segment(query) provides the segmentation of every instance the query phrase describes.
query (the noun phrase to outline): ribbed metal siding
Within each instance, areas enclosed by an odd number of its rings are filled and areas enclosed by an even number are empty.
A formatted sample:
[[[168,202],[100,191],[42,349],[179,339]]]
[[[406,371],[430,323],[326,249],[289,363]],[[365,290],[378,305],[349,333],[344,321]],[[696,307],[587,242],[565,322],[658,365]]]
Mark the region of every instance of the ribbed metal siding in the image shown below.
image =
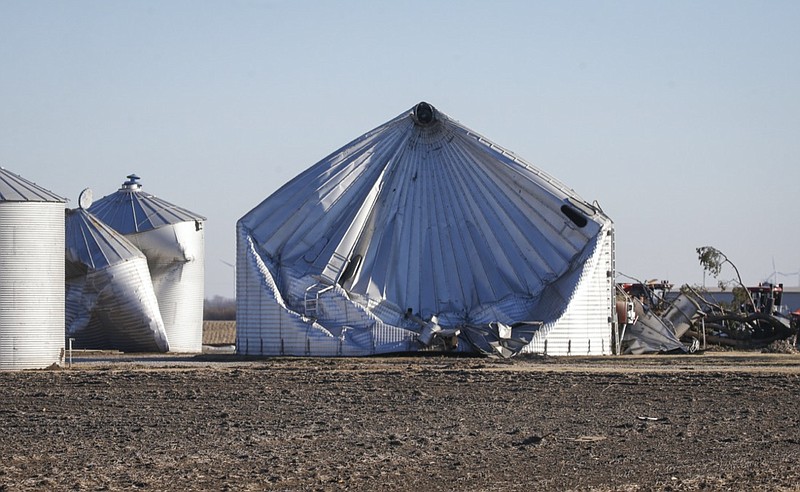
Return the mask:
[[[166,332],[152,286],[149,270],[144,257],[135,257],[67,282],[66,322],[68,336],[76,338],[73,347],[92,349],[113,349],[128,352],[165,352],[169,350]]]
[[[62,360],[64,351],[65,321],[64,204],[59,202],[0,202],[0,370],[11,370],[45,368]]]
[[[359,306],[351,303],[338,286],[320,299],[320,310],[326,319],[320,324],[290,309],[287,305],[270,270],[259,255],[247,230],[239,222],[237,231],[237,353],[245,355],[343,356],[364,356],[373,354],[408,351],[417,348],[412,332],[388,325],[369,315]]]
[[[240,222],[237,239],[237,347],[240,354],[267,355],[302,355],[317,356],[364,355],[419,349],[406,330],[384,324],[377,319],[372,324],[337,300],[335,291],[326,293],[320,301],[321,326],[304,319],[301,315],[288,308],[278,288],[276,280],[260,255],[245,227]],[[550,288],[564,290],[551,294],[552,302],[568,306],[560,317],[542,330],[524,351],[554,355],[606,355],[612,353],[613,273],[613,229],[609,222],[603,229],[589,258],[580,270],[574,273],[576,279]],[[324,327],[341,329],[342,336],[332,336]]]
[[[183,222],[136,234],[125,236],[144,253],[147,258],[154,289],[167,334],[170,352],[198,353],[202,351],[203,306],[204,296],[204,230],[201,222]]]
[[[609,355],[613,352],[612,342],[614,294],[613,287],[613,228],[610,223],[603,229],[595,252],[586,264],[578,286],[564,315],[554,323],[552,327],[545,327],[526,348],[525,352],[537,353],[558,356],[575,355]]]
[[[315,328],[303,320],[300,316],[287,310],[283,301],[279,296],[274,280],[266,267],[255,252],[247,234],[240,227],[237,239],[237,352],[246,355],[306,355],[311,348],[311,342],[306,340],[308,331]],[[314,343],[315,348],[320,344]]]

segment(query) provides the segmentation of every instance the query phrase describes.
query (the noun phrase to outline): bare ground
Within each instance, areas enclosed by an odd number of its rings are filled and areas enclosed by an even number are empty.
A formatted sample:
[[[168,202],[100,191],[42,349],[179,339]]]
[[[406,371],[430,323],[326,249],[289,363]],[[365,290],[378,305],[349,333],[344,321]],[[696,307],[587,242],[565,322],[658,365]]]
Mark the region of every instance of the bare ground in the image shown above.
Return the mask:
[[[800,355],[709,354],[696,356],[495,360],[433,356],[353,359],[271,359],[257,361],[219,357],[85,355],[76,359],[72,370],[0,372],[0,490],[503,490],[800,490]]]

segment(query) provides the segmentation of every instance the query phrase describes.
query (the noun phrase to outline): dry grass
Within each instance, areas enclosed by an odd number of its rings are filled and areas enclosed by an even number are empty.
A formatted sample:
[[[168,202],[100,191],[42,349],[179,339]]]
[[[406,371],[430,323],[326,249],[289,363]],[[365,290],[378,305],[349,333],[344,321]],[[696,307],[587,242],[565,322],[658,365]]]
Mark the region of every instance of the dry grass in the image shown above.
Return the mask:
[[[203,326],[203,345],[222,346],[235,344],[236,334],[236,321],[204,321]]]

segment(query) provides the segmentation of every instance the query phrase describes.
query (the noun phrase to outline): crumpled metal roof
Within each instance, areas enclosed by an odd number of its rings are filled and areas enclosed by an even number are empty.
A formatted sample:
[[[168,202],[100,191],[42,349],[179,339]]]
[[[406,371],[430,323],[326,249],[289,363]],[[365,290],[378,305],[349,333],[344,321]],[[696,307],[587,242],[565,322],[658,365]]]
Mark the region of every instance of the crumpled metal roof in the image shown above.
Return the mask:
[[[89,211],[99,219],[124,235],[152,230],[164,226],[182,222],[205,221],[204,217],[143,191],[138,176],[132,173],[117,192],[106,196],[94,202]]]
[[[24,178],[1,167],[0,168],[0,202],[19,202],[23,201],[46,202],[58,202],[65,203],[66,199],[59,196]]]
[[[547,174],[423,102],[348,144],[296,177],[239,220],[261,253],[293,277],[315,275],[324,283],[338,283],[348,292],[368,299],[370,304],[387,304],[416,313],[424,319],[443,313],[461,313],[465,320],[475,313],[512,298],[529,299],[534,306],[545,288],[579,268],[591,253],[603,225],[611,222],[599,209]],[[568,298],[556,310],[563,312]]]
[[[65,229],[66,269],[66,331],[68,336],[75,339],[75,347],[93,349],[114,349],[129,352],[169,351],[167,335],[150,276],[146,257],[135,245],[121,234],[100,221],[84,208],[91,204],[91,190],[87,189],[81,193],[79,200],[80,208],[66,211]]]
[[[144,254],[122,235],[99,220],[86,210],[80,208],[66,211],[65,239],[67,266],[67,276],[78,273],[76,270],[90,271],[104,268],[132,258],[145,258]]]

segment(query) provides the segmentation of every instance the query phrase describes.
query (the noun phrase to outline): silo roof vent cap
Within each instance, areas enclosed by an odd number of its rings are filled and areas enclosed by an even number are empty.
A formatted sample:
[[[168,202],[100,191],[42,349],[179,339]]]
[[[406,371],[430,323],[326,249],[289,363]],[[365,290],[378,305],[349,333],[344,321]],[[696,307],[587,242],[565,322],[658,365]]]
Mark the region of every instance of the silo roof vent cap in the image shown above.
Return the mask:
[[[414,107],[413,114],[414,121],[421,126],[427,126],[433,124],[437,119],[436,111],[434,107],[428,103],[423,101],[418,104]]]
[[[138,190],[142,188],[141,184],[137,182],[141,178],[135,174],[131,174],[127,176],[128,180],[123,183],[122,190]]]

